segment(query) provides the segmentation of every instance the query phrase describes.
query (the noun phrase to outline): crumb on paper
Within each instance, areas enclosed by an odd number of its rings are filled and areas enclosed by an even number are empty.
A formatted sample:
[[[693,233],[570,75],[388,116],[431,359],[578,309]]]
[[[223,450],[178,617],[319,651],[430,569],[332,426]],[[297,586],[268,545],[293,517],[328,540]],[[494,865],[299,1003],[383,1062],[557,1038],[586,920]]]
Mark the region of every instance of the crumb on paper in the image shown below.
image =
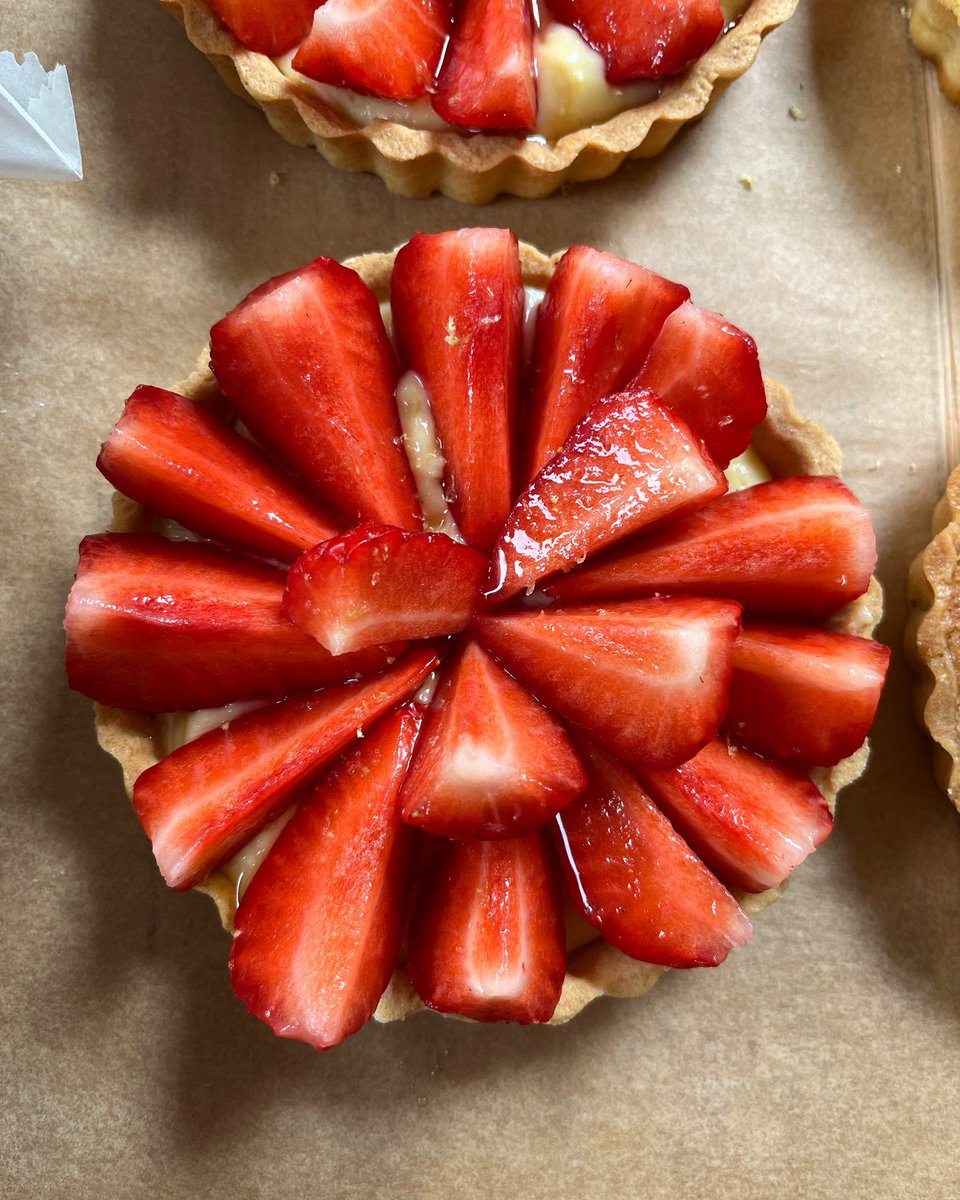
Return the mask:
[[[916,462],[911,462],[908,466],[908,474],[912,476],[916,475],[918,471],[918,466]]]
[[[902,175],[902,165],[898,162],[895,166],[895,173],[898,177]]]
[[[276,187],[281,184],[285,176],[285,172],[274,170],[270,172],[269,181],[271,187]]]
[[[866,468],[870,472],[876,472],[880,470],[882,466],[882,462],[880,460],[876,460]]]
[[[901,17],[908,22],[912,17],[912,13],[913,11],[911,7],[907,5],[901,5],[899,10]]]
[[[791,105],[788,111],[791,118],[797,122],[802,122],[808,119],[807,111],[798,105]]]
[[[752,192],[754,188],[754,180],[751,174],[743,174],[739,176],[738,182],[747,192]]]

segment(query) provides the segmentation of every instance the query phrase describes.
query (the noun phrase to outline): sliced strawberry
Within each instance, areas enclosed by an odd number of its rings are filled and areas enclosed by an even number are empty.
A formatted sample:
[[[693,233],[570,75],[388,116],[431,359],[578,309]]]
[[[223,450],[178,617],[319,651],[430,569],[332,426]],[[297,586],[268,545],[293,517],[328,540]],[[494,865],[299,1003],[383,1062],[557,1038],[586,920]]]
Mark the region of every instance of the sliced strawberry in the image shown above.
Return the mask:
[[[540,834],[521,839],[444,843],[422,890],[411,931],[407,969],[414,987],[427,1007],[482,1021],[511,1021],[525,1024],[549,1021],[556,1009],[567,967],[561,896],[556,866]]]
[[[211,8],[241,44],[248,48],[273,57],[281,55],[291,50],[309,34],[314,11],[321,0],[209,0]]]
[[[743,630],[734,648],[734,669],[725,728],[739,741],[764,754],[802,766],[832,766],[862,746],[876,713],[890,657],[890,650],[878,642],[852,635],[819,630],[755,624]]]
[[[411,533],[389,526],[363,524],[304,553],[288,574],[282,613],[336,656],[361,650],[381,642],[444,636],[460,631],[469,624],[476,605],[487,562],[479,553],[441,533]]]
[[[451,27],[452,7],[450,0],[325,0],[315,15],[311,31],[293,59],[293,68],[316,81],[362,94],[403,101],[422,97],[431,89]]]
[[[309,547],[332,536],[337,527],[336,521],[299,495],[289,480],[253,445],[199,405],[172,392],[141,385],[127,400],[123,416],[103,445],[97,463],[99,470],[121,493],[197,533],[268,558],[290,563]]]
[[[677,75],[711,48],[724,27],[725,19],[721,0],[617,0],[550,0],[550,11],[557,21],[574,26],[605,59],[607,79],[612,83],[623,83],[632,80]]]
[[[557,842],[567,875],[568,891],[587,921],[600,931],[605,940],[629,956],[645,962],[676,968],[720,965],[733,948],[747,943],[753,926],[732,897],[672,827],[634,777],[622,765],[593,748],[578,745],[588,770],[589,783],[585,794],[557,817]]]
[[[280,461],[296,469],[306,486],[352,521],[380,521],[415,530],[421,525],[412,479],[401,443],[401,428],[393,394],[400,370],[385,330],[376,297],[355,272],[328,258],[319,258],[307,266],[274,279],[256,289],[211,330],[211,366],[223,390],[248,428]]]
[[[715,736],[725,710],[732,665],[733,646],[739,629],[739,605],[724,601],[676,597],[613,604],[605,608],[583,607],[479,616],[475,622],[479,638],[489,650],[542,700],[562,716],[582,726],[629,763],[672,766],[689,758]]]
[[[434,835],[456,839],[521,837],[540,827],[580,793],[586,783],[583,769],[560,723],[518,683],[508,675],[472,640],[442,683],[431,708],[402,796],[403,819]]]
[[[348,679],[383,666],[392,648],[380,647],[336,659],[280,614],[285,577],[277,569],[236,557],[220,548],[191,542],[173,542],[152,534],[107,533],[83,539],[77,577],[68,599],[65,619],[67,674],[73,688],[105,704],[146,712],[176,711],[221,706],[233,701],[278,696]]]
[[[533,22],[530,0],[462,0],[457,10],[456,22],[444,59],[433,100],[433,108],[448,123],[478,130],[531,131],[536,127],[537,97],[533,39]]]
[[[623,389],[642,367],[666,317],[689,297],[688,289],[635,264],[586,246],[573,246],[563,255],[555,270],[538,311],[533,352],[529,422],[524,479],[529,482],[560,449],[571,432],[598,399]]]
[[[135,783],[133,802],[167,884],[183,891],[191,888],[278,815],[313,777],[375,720],[401,700],[438,665],[432,651],[414,650],[397,666],[375,678],[292,698],[255,710],[184,745],[141,775]]]
[[[517,237],[505,229],[468,229],[448,233],[415,235],[396,257],[391,283],[395,334],[402,361],[419,375],[425,386],[446,463],[444,486],[465,541],[488,553],[508,516],[513,500],[511,433],[515,417],[523,324],[524,300]]]
[[[305,1041],[318,1049],[328,1049],[359,1029],[372,1015],[397,962],[406,916],[406,901],[413,855],[413,831],[399,820],[397,795],[413,750],[419,722],[418,710],[412,706],[384,719],[305,798],[258,869],[237,909],[230,972],[235,992],[253,1014],[271,1026],[279,1036]]]
[[[736,600],[750,612],[817,621],[865,592],[876,563],[876,542],[869,514],[836,477],[805,476],[772,481],[731,493],[641,539],[605,555],[589,565],[547,584],[545,590],[563,602],[678,592],[713,595]]]
[[[599,400],[570,435],[561,451],[546,465],[515,506],[493,553],[485,593],[499,602],[525,590],[532,591],[538,580],[556,572],[566,571],[600,549],[668,516],[679,516],[725,493],[727,481],[686,425],[647,392],[626,392]]]
[[[717,314],[705,310],[688,301],[668,315],[644,365],[631,386],[646,388],[686,421],[703,441],[714,460],[724,468],[750,444],[752,430],[765,416],[767,407],[764,385],[754,340]]]
[[[723,739],[716,739],[688,762],[668,770],[643,769],[639,776],[648,792],[688,844],[726,885],[755,893],[777,886],[829,836],[834,822],[826,803],[808,776],[762,758]]]

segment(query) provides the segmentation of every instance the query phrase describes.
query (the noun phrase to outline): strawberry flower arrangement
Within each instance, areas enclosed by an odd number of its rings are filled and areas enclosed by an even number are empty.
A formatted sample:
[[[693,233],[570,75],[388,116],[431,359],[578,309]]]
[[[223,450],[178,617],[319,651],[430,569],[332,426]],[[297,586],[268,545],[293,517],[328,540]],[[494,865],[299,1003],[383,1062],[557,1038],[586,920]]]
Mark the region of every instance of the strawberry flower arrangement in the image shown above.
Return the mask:
[[[770,418],[753,340],[654,272],[583,246],[561,256],[533,316],[516,238],[500,229],[416,236],[389,261],[389,333],[379,299],[358,273],[325,257],[261,286],[212,329],[208,383],[197,398],[139,387],[101,451],[99,469],[130,502],[123,530],[85,538],[66,612],[70,684],[100,703],[101,734],[145,722],[135,755],[122,751],[135,806],[166,882],[176,888],[206,887],[245,846],[261,846],[236,895],[231,973],[239,998],[278,1033],[326,1049],[360,1028],[399,976],[428,1008],[485,1021],[546,1022],[556,1017],[578,938],[655,967],[717,966],[752,934],[744,896],[773,889],[831,832],[832,812],[809,772],[830,772],[861,748],[877,707],[889,651],[843,622],[870,589],[876,547],[868,514],[835,475],[789,475],[730,492],[725,470]],[[226,707],[207,731],[161,756],[155,714]]]

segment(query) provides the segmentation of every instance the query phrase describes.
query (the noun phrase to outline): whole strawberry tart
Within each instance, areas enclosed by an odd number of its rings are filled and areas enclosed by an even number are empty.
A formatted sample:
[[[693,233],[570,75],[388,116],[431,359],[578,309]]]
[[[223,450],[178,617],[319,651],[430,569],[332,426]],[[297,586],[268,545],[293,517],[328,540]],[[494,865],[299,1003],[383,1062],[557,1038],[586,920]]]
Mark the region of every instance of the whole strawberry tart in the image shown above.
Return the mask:
[[[666,969],[717,966],[751,937],[754,915],[831,831],[836,790],[861,773],[889,653],[869,638],[881,610],[870,516],[837,476],[840,452],[826,432],[799,419],[785,390],[762,378],[752,338],[655,272],[582,245],[548,259],[502,229],[417,235],[399,251],[340,264],[326,257],[264,283],[214,326],[200,369],[175,391],[138,387],[103,447],[97,466],[118,491],[113,531],[85,538],[65,620],[70,684],[96,701],[100,742],[121,761],[134,806],[168,885],[212,894],[234,939],[229,964],[237,996],[280,1035],[329,1048],[366,1023],[426,1008],[482,1021],[563,1022],[598,994],[639,995]]]
[[[290,142],[313,145],[337,168],[377,172],[396,193],[421,196],[437,189],[456,199],[483,203],[501,191],[543,197],[565,182],[609,176],[625,158],[654,156],[755,60],[763,36],[791,16],[798,0],[538,0],[165,0],[161,1],[184,25],[191,42],[209,57],[231,87],[262,107],[274,128]]]

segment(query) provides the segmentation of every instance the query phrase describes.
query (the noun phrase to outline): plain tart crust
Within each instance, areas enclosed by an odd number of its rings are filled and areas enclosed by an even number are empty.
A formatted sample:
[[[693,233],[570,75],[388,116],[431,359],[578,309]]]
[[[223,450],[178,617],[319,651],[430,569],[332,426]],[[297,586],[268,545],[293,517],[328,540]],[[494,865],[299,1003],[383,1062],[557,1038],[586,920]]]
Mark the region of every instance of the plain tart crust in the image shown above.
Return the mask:
[[[599,995],[634,997],[649,991],[667,969],[635,961],[601,940],[594,930],[579,919],[569,940],[568,968],[560,1001],[551,1024],[566,1023]],[[823,427],[800,418],[789,392],[774,380],[765,379],[769,414],[754,432],[753,445],[773,477],[803,474],[840,474],[842,459],[838,443]],[[128,796],[139,774],[162,758],[162,733],[155,717],[96,704],[96,730],[100,745],[120,763]],[[866,594],[835,614],[830,623],[832,628],[866,637],[872,634],[882,615],[882,592],[874,577]],[[423,1008],[402,967],[398,967],[374,1015],[378,1021],[400,1020]],[[867,744],[834,768],[812,771],[814,781],[833,810],[838,791],[862,775],[869,757]],[[388,300],[395,252],[367,254],[344,263],[358,272],[382,302]],[[525,243],[520,244],[524,284],[545,289],[563,252],[548,257]],[[201,403],[213,401],[220,393],[210,369],[208,352],[204,352],[196,371],[172,389]],[[232,932],[235,901],[233,882],[217,871],[197,887],[216,902],[224,928]],[[146,509],[115,493],[113,530],[127,531],[150,529],[155,519]],[[735,894],[745,911],[753,916],[781,896],[786,884],[761,894]]]
[[[528,138],[416,130],[390,120],[375,120],[362,128],[286,77],[269,57],[246,49],[225,29],[205,0],[160,0],[183,25],[192,44],[208,57],[230,89],[261,108],[275,131],[292,144],[315,147],[331,165],[343,170],[372,172],[380,176],[393,193],[417,198],[436,192],[468,203],[486,203],[501,192],[537,198],[549,195],[563,184],[608,177],[626,160],[658,155],[685,124],[699,117],[716,97],[755,62],[763,37],[793,15],[799,0],[751,0],[741,16],[684,75],[668,81],[656,99],[604,122],[548,142]]]
[[[935,64],[942,89],[946,96],[955,102],[960,103],[960,0],[912,0],[910,20],[910,32],[917,49]]]

